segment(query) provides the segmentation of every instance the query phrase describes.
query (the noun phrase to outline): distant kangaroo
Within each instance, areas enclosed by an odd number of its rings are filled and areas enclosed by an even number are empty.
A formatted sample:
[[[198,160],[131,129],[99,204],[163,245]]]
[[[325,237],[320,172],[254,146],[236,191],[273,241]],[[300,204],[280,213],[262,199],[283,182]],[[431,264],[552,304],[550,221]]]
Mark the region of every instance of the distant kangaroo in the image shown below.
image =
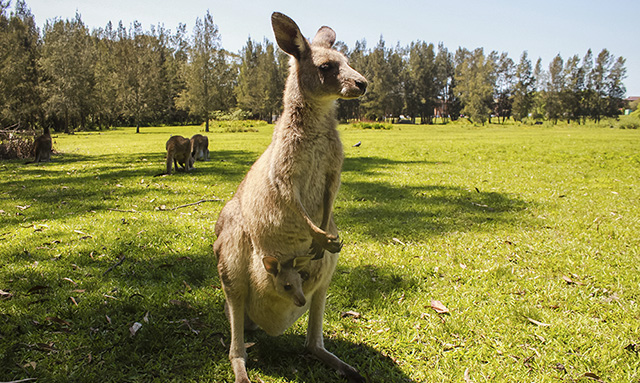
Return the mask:
[[[192,147],[192,155],[195,161],[200,160],[205,161],[209,161],[209,148],[208,150],[209,142],[208,137],[200,134],[195,134],[190,139]]]
[[[45,126],[43,130],[43,134],[37,137],[34,142],[35,160],[27,162],[25,164],[36,162],[50,161],[52,148],[52,140],[49,127]]]
[[[337,262],[341,244],[332,215],[332,206],[339,187],[343,153],[335,116],[336,98],[357,98],[365,93],[367,80],[349,66],[346,57],[332,48],[336,33],[329,27],[321,26],[311,44],[304,38],[295,22],[277,11],[270,17],[278,46],[291,56],[290,69],[283,97],[284,111],[275,128],[271,143],[245,176],[233,198],[223,208],[216,224],[214,250],[218,260],[218,270],[226,298],[231,329],[230,360],[238,383],[250,383],[246,370],[245,329],[257,325],[270,335],[280,335],[309,309],[309,317],[305,347],[310,353],[354,382],[365,381],[356,370],[325,349],[322,332],[322,323],[327,291]],[[293,291],[297,282],[302,284],[303,296],[280,294],[278,283],[290,283]],[[273,272],[278,266],[287,273],[279,277]]]
[[[176,172],[179,164],[187,171],[190,171],[193,167],[194,161],[191,150],[191,141],[185,137],[179,136],[172,136],[166,143],[167,156],[166,165],[166,174],[170,175],[172,172],[172,165],[175,165]]]

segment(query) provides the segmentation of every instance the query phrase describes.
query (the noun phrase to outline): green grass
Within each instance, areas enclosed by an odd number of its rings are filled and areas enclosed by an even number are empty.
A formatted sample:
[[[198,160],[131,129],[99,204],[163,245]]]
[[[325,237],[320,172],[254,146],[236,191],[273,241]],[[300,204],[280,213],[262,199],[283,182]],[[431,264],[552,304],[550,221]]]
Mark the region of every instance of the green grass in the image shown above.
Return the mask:
[[[330,289],[324,323],[327,348],[358,369],[373,382],[534,382],[587,381],[590,373],[607,382],[634,382],[640,380],[640,235],[640,131],[598,127],[489,125],[481,127],[460,124],[441,127],[396,125],[390,131],[341,127],[346,159],[334,214],[345,245]],[[193,135],[200,127],[146,128],[137,136],[132,129],[54,137],[55,162],[37,165],[11,161],[0,164],[0,382],[34,377],[40,382],[233,382],[233,373],[227,358],[230,331],[223,313],[223,298],[212,252],[214,223],[224,202],[207,202],[174,210],[168,209],[206,199],[229,199],[249,167],[270,141],[271,127],[260,126],[256,132],[232,133],[225,129],[210,133],[211,162],[198,162],[193,173],[153,178],[164,168],[164,145],[170,134]],[[305,316],[284,335],[273,339],[262,333],[249,334],[249,376],[256,382],[342,382],[341,378],[313,358],[301,355],[306,325]],[[438,315],[430,306],[431,300],[441,301],[451,312]],[[143,327],[132,337],[129,328],[138,321]],[[360,313],[360,318],[340,314],[350,310]]]

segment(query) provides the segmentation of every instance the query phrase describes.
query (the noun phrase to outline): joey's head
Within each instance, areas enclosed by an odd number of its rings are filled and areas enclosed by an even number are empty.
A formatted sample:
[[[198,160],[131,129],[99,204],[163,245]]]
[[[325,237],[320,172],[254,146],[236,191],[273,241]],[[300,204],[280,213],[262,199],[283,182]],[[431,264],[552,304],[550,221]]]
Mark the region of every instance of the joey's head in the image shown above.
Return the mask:
[[[271,277],[277,293],[284,298],[291,299],[295,305],[301,307],[305,306],[306,302],[302,287],[303,282],[308,278],[308,273],[304,269],[310,260],[310,257],[300,257],[284,263],[281,263],[277,258],[269,256],[265,256],[262,260],[265,268]]]
[[[295,80],[299,87],[300,92],[307,98],[329,99],[334,100],[340,98],[348,99],[360,97],[365,93],[367,86],[367,80],[359,73],[349,66],[348,60],[343,54],[332,48],[336,38],[335,32],[330,28],[326,26],[321,27],[311,42],[304,38],[295,22],[287,16],[275,11],[272,15],[272,25],[277,42],[280,48],[291,56],[291,64],[289,80]]]

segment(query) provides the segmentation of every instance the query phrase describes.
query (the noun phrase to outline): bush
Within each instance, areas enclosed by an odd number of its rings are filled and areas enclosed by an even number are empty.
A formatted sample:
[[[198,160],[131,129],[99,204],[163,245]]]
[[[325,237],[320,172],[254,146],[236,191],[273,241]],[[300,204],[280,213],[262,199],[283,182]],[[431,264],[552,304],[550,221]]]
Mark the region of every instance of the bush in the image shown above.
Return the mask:
[[[616,122],[615,125],[618,129],[640,129],[640,113],[635,113],[635,112],[628,116],[621,116],[619,121]]]
[[[355,128],[366,129],[374,129],[379,130],[377,129],[389,130],[393,128],[393,125],[388,123],[368,122],[360,122],[350,125]]]
[[[216,128],[223,132],[231,133],[242,132],[257,132],[258,128],[267,126],[269,124],[267,122],[260,120],[240,120],[218,121],[215,120],[210,122],[210,127],[214,129]]]
[[[248,120],[253,116],[250,112],[239,109],[235,109],[230,111],[224,111],[218,110],[213,113],[213,120],[220,121],[233,121]]]
[[[31,139],[19,136],[13,133],[7,133],[0,136],[0,159],[6,160],[7,159],[23,159],[31,157],[33,153],[33,140]]]

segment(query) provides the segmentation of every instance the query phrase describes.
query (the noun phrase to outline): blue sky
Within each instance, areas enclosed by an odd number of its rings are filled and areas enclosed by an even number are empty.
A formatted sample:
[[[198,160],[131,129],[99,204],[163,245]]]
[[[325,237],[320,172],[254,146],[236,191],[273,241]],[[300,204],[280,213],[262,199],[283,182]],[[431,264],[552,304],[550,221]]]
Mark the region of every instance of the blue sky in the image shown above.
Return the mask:
[[[483,47],[486,53],[492,51],[507,52],[516,63],[526,49],[532,62],[542,57],[544,68],[559,53],[564,60],[577,53],[581,58],[590,47],[596,56],[604,47],[614,55],[626,58],[627,78],[625,82],[628,96],[640,96],[640,50],[638,46],[638,13],[640,5],[636,0],[538,0],[534,1],[496,0],[421,1],[417,0],[325,0],[312,2],[299,0],[248,1],[236,0],[26,0],[34,15],[39,26],[56,17],[65,19],[74,17],[77,10],[90,28],[104,27],[110,19],[114,24],[121,20],[127,26],[137,19],[147,31],[151,25],[162,24],[173,31],[181,21],[191,31],[197,17],[202,18],[209,10],[219,28],[224,49],[236,52],[244,46],[249,36],[255,40],[274,40],[270,24],[270,13],[279,11],[293,18],[307,37],[311,37],[320,26],[329,25],[335,30],[339,39],[352,48],[357,40],[366,39],[368,47],[374,47],[382,36],[388,46],[407,45],[412,41],[422,40],[436,44],[442,42],[451,52],[460,47],[472,49]]]

